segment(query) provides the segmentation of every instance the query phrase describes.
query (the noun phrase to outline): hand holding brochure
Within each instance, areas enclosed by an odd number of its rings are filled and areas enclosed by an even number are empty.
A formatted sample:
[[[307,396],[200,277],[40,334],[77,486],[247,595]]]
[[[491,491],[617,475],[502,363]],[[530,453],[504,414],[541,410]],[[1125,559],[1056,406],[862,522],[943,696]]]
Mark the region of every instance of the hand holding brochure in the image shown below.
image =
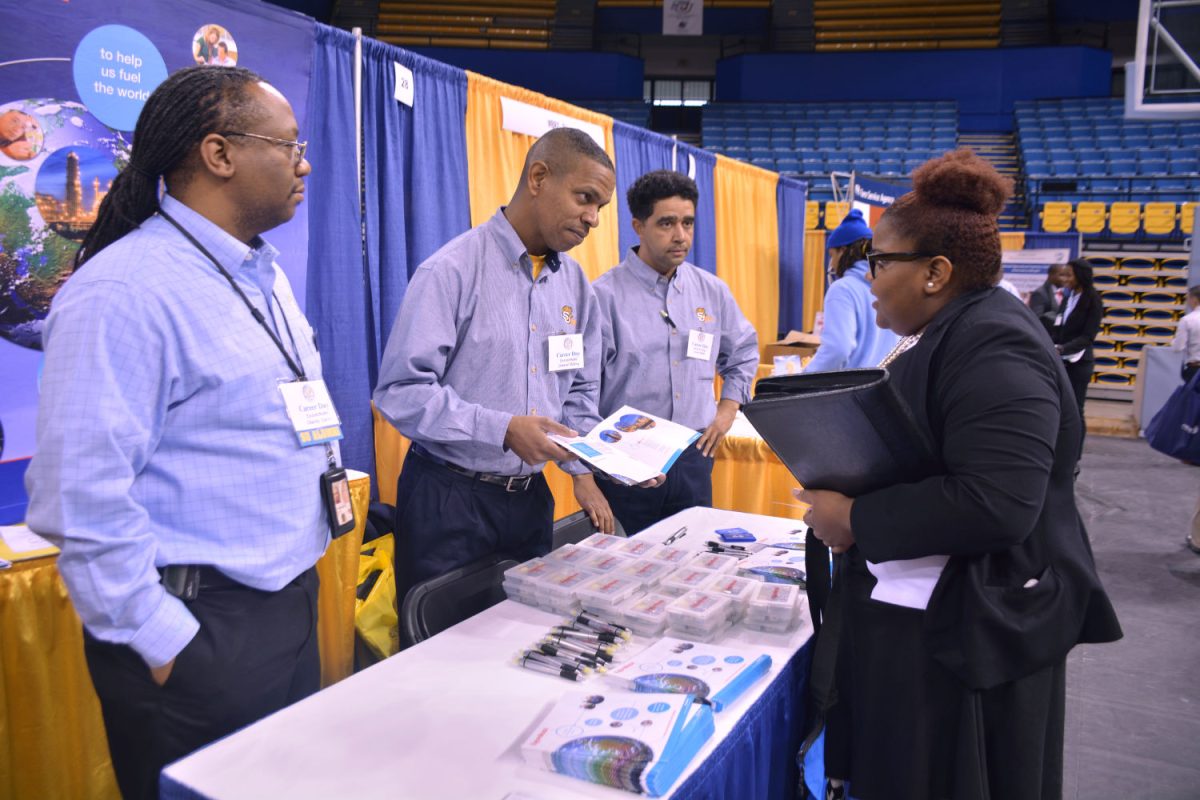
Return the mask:
[[[570,692],[561,699],[534,730],[522,746],[522,753],[527,764],[573,777],[655,797],[666,793],[714,730],[712,710],[688,695],[650,695],[618,690],[602,690],[589,692]]]
[[[697,431],[627,406],[623,406],[583,437],[566,437],[548,433],[549,438],[569,450],[592,468],[625,485],[636,485],[666,473],[686,448],[701,436]]]

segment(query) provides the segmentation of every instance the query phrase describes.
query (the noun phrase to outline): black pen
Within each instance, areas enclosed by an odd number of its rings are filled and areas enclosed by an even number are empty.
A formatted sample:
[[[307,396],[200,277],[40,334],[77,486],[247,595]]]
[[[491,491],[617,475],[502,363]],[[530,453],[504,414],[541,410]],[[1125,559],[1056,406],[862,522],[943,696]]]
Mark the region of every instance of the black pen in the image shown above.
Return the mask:
[[[668,314],[666,310],[660,310],[660,313],[665,322],[670,326],[672,330],[677,330],[677,327]]]
[[[566,666],[559,667],[555,667],[545,662],[532,659],[527,657],[523,657],[517,662],[519,666],[534,671],[540,672],[544,674],[555,675],[577,682],[584,678],[578,671]]]

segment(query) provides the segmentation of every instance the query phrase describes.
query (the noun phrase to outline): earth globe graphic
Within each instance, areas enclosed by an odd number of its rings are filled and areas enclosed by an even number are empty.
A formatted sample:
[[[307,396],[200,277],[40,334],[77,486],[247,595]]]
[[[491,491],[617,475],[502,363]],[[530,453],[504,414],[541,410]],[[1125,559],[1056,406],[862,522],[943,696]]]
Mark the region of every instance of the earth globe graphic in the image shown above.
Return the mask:
[[[74,257],[81,240],[95,216],[94,210],[107,187],[94,180],[64,197],[42,191],[36,185],[39,171],[48,160],[62,170],[64,156],[56,152],[71,148],[86,149],[94,155],[97,151],[110,160],[113,175],[129,162],[129,136],[101,124],[81,103],[43,97],[0,104],[0,115],[13,108],[34,117],[44,134],[41,149],[33,159],[17,160],[0,153],[0,337],[27,349],[42,349],[42,326],[54,295],[71,274]]]

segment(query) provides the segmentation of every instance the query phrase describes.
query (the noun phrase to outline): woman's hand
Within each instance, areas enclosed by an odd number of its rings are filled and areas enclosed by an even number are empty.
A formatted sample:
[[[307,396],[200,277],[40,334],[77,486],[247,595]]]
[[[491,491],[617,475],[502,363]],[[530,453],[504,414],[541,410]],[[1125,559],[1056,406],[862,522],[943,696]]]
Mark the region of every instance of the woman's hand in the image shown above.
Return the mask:
[[[805,513],[804,520],[813,530],[815,536],[836,554],[844,553],[856,542],[851,527],[851,510],[854,502],[852,498],[834,491],[818,490],[802,490],[796,489],[792,492],[799,500],[810,505],[809,511]]]

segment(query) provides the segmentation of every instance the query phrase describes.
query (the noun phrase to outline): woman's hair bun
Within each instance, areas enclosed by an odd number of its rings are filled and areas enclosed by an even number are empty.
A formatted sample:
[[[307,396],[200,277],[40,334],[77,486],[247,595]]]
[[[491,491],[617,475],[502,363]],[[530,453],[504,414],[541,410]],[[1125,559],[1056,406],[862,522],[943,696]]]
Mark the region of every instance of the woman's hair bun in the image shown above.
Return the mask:
[[[1013,181],[999,174],[992,165],[964,147],[927,162],[914,171],[912,178],[914,194],[921,201],[935,206],[956,207],[991,216],[998,215],[1013,192]]]

